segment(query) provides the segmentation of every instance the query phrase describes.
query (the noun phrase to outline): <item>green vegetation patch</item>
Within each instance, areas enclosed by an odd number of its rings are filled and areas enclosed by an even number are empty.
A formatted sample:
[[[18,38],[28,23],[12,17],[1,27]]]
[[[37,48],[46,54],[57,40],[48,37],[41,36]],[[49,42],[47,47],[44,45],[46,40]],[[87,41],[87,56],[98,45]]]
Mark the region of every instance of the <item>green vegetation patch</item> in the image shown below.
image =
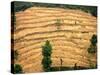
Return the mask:
[[[14,64],[14,68],[13,73],[16,74],[23,73],[23,71],[21,65],[17,64]],[[13,64],[12,63],[12,65],[13,65]]]
[[[49,72],[50,70],[51,65],[52,61],[51,59],[52,47],[49,41],[47,40],[44,46],[42,46],[42,53],[43,57],[42,62],[44,71]]]
[[[91,38],[90,41],[91,43],[88,49],[87,48],[88,52],[89,53],[96,53],[97,51],[97,35],[94,34]]]

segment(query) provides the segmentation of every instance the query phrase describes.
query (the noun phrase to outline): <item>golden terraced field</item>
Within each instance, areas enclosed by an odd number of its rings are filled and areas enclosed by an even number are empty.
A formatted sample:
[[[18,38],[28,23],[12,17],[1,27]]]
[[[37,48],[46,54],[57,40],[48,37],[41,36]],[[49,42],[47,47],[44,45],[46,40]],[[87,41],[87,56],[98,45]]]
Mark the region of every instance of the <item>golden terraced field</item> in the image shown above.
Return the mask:
[[[16,29],[14,32],[14,50],[17,50],[19,54],[19,56],[18,60],[15,60],[15,63],[17,63],[21,65],[23,69],[23,71],[27,73],[32,72],[41,72],[43,71],[41,62],[43,57],[42,54],[42,47],[47,39],[48,40],[49,40],[53,48],[52,53],[52,66],[55,67],[60,66],[60,57],[63,61],[63,65],[61,66],[66,66],[73,67],[76,62],[78,66],[90,67],[89,66],[89,59],[90,59],[94,65],[96,62],[96,54],[90,58],[89,57],[90,55],[87,51],[88,46],[89,48],[90,43],[90,39],[94,33],[95,35],[96,33],[97,21],[96,17],[95,17],[88,13],[86,13],[80,10],[57,8],[36,7],[35,7],[31,7],[24,11],[17,12],[15,13],[16,19]],[[59,19],[61,20],[61,24],[60,29],[58,32],[57,29],[56,23],[57,19]]]

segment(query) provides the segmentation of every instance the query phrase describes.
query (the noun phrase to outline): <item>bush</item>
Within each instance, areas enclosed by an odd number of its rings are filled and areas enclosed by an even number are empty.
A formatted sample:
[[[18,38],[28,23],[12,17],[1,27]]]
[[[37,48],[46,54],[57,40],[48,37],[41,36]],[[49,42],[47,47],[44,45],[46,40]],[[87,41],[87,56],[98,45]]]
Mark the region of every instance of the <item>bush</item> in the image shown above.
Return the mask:
[[[90,40],[91,43],[89,48],[87,49],[88,51],[88,53],[96,53],[97,49],[97,44],[96,46],[97,42],[97,35],[93,35],[91,39]]]
[[[92,45],[95,46],[96,46],[97,40],[97,35],[93,35],[91,39],[90,40]]]
[[[44,71],[48,72],[49,70],[50,72],[51,63],[52,63],[51,59],[52,47],[49,41],[47,40],[45,44],[42,48],[42,52],[43,56],[42,62]]]
[[[95,46],[90,45],[89,49],[88,47],[88,52],[91,53],[95,53],[97,49],[96,48]]]
[[[22,68],[19,64],[15,64],[14,67],[14,73],[23,73]]]

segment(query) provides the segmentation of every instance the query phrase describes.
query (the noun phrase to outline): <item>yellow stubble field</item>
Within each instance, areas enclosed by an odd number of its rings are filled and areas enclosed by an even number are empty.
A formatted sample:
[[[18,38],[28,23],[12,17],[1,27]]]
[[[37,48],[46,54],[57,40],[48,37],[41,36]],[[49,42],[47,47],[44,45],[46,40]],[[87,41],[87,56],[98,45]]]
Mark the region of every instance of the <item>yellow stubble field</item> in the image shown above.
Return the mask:
[[[42,54],[42,47],[47,39],[48,40],[49,40],[53,48],[52,53],[51,60],[52,58],[52,66],[56,67],[58,66],[59,68],[60,64],[60,59],[64,60],[62,66],[66,66],[73,67],[76,62],[78,66],[90,67],[89,66],[89,58],[94,65],[97,61],[96,58],[96,54],[90,58],[89,57],[90,55],[87,50],[90,44],[90,40],[93,34],[97,34],[96,30],[97,26],[97,18],[88,13],[84,12],[80,10],[69,9],[57,8],[36,7],[31,7],[24,11],[17,12],[15,13],[16,19],[16,29],[14,32],[14,50],[17,50],[19,54],[19,58],[14,62],[21,65],[23,69],[23,71],[27,73],[32,72],[42,72],[43,70],[41,62],[43,57]],[[58,32],[56,24],[58,18],[61,22],[60,29]]]

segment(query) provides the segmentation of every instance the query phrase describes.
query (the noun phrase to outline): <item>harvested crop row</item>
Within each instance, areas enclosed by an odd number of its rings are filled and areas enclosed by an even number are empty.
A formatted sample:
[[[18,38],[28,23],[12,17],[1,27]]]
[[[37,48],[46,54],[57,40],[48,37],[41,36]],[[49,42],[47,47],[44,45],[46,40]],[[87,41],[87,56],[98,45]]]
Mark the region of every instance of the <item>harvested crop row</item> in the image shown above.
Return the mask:
[[[24,11],[16,12],[16,27],[14,33],[14,49],[18,51],[19,55],[19,59],[14,62],[20,64],[22,67],[24,72],[28,73],[29,72],[41,72],[43,71],[42,64],[43,55],[42,54],[42,47],[45,43],[46,40],[49,40],[52,47],[53,48],[51,57],[52,61],[52,67],[60,67],[61,65],[60,60],[61,58],[63,62],[62,66],[67,67],[67,66],[72,67],[77,63],[78,67],[79,66],[89,67],[89,61],[87,49],[88,48],[90,44],[90,40],[93,34],[96,34],[96,27],[97,21],[95,17],[88,13],[86,13],[80,10],[74,10],[59,8],[54,8],[36,7],[32,7]],[[96,59],[96,53],[95,55],[90,58],[92,58],[91,60],[95,65]],[[59,18],[60,22],[56,20],[58,20]]]

